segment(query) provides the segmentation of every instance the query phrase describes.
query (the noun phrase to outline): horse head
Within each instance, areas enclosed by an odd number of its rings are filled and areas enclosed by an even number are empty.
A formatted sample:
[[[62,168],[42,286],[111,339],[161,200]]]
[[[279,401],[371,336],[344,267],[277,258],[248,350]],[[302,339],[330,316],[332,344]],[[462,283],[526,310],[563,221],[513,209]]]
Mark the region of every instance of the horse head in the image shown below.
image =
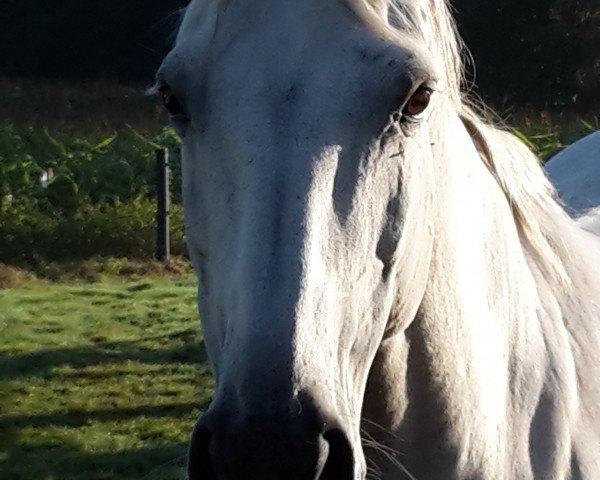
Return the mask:
[[[216,379],[216,392],[208,412],[198,423],[191,446],[190,478],[199,478],[200,472],[212,471],[215,478],[244,478],[337,479],[363,478],[365,467],[360,438],[360,419],[368,373],[380,343],[387,333],[414,317],[424,288],[432,239],[426,224],[433,193],[418,184],[428,184],[432,159],[428,129],[429,103],[435,103],[436,74],[419,44],[407,35],[405,42],[387,40],[362,24],[342,2],[191,2],[174,46],[157,75],[158,86],[182,138],[185,218],[190,253],[200,280],[199,301],[204,336]],[[412,177],[410,187],[402,179]]]
[[[199,279],[199,306],[204,338],[216,381],[214,399],[191,435],[189,479],[355,480],[366,478],[364,421],[368,420],[405,437],[409,462],[423,478],[529,478],[531,471],[566,471],[569,456],[562,451],[574,416],[575,371],[554,366],[570,348],[569,333],[556,337],[550,355],[539,325],[566,333],[562,315],[578,300],[544,292],[567,285],[574,252],[563,245],[584,242],[552,198],[552,192],[535,160],[514,138],[478,122],[461,100],[459,47],[444,0],[417,2],[350,0],[193,0],[185,13],[175,44],[157,73],[157,87],[182,139],[183,198],[189,252]],[[542,393],[549,398],[560,394],[539,371],[540,357],[552,372],[563,372],[563,397],[543,412],[562,421],[543,421],[536,414]],[[549,448],[541,426],[551,425],[558,441]],[[575,240],[556,240],[559,227]],[[579,284],[594,284],[588,271]],[[401,467],[383,478],[399,478]]]

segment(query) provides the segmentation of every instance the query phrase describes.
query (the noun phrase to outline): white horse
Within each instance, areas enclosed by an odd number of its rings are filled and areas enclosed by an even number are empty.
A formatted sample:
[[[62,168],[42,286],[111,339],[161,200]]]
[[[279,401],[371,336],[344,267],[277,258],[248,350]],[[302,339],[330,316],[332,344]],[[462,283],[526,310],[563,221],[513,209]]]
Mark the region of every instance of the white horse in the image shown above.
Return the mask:
[[[570,211],[578,217],[578,221],[581,226],[600,235],[600,132],[594,132],[565,149],[550,159],[546,166],[549,177],[556,188],[561,199]]]
[[[157,86],[183,140],[183,186],[189,249],[200,280],[199,300],[204,336],[217,382],[213,402],[192,433],[188,467],[190,479],[332,480],[381,479],[600,479],[600,283],[598,238],[578,227],[555,201],[555,193],[533,155],[515,137],[486,124],[469,107],[460,92],[461,70],[459,45],[445,0],[193,0],[186,12],[175,45],[157,74]]]

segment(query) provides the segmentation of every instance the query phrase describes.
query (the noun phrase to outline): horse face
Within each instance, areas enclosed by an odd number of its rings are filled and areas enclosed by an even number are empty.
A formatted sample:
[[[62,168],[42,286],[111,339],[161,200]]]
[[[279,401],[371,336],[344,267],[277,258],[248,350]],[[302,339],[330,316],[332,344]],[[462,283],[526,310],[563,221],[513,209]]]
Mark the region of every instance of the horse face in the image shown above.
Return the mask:
[[[389,43],[368,30],[337,2],[230,2],[226,8],[210,2],[191,4],[175,45],[159,72],[157,79],[183,140],[183,193],[189,250],[200,281],[199,304],[205,341],[216,379],[216,392],[208,412],[198,423],[191,442],[189,478],[326,479],[363,479],[366,467],[360,441],[360,418],[368,372],[402,292],[398,282],[402,266],[413,261],[400,255],[407,204],[402,179],[410,169],[419,170],[430,150],[424,120],[418,120],[420,87],[430,81],[427,68],[420,64],[413,50]]]

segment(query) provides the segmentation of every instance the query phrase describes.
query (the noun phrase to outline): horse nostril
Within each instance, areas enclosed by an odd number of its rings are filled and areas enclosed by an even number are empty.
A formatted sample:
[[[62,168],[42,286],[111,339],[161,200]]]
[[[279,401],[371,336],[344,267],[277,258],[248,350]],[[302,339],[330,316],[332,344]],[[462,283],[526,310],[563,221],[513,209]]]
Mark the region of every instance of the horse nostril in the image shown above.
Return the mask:
[[[211,459],[210,450],[211,432],[207,427],[197,424],[194,430],[191,438],[188,456],[188,480],[219,480],[213,467]]]
[[[197,423],[191,436],[188,458],[188,480],[236,480],[240,479],[255,480],[354,480],[357,475],[353,447],[345,431],[337,421],[320,415],[316,408],[309,418],[296,417],[258,416],[227,414],[228,410],[223,409],[203,416]],[[304,414],[308,415],[309,406],[305,405]],[[323,426],[331,427],[322,433]]]
[[[320,480],[352,480],[355,478],[354,473],[355,461],[351,444],[346,434],[341,429],[337,428],[326,431],[323,436],[329,447],[329,452],[327,458]]]

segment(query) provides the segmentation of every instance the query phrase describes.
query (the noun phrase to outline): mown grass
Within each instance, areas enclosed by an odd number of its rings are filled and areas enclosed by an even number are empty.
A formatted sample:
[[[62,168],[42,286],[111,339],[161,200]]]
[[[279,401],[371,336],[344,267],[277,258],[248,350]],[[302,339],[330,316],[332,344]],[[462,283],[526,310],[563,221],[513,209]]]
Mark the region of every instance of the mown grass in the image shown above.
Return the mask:
[[[4,480],[97,480],[183,479],[187,441],[195,419],[206,406],[212,392],[212,381],[200,334],[196,310],[195,278],[187,276],[179,278],[147,279],[132,283],[100,283],[88,285],[53,285],[36,282],[13,289],[0,291],[0,476]]]

